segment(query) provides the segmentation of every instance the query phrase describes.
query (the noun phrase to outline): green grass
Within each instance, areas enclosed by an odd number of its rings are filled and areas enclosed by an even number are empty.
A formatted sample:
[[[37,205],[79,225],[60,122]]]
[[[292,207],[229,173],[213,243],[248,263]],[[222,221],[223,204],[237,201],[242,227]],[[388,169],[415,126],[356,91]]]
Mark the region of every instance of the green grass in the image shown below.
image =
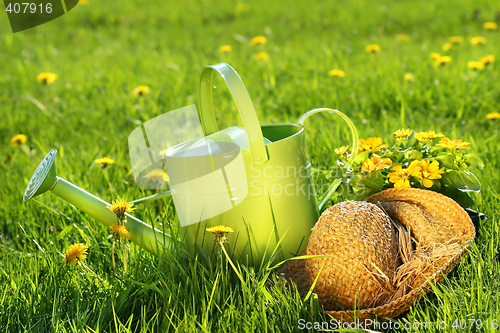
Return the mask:
[[[244,286],[226,262],[211,265],[177,255],[159,260],[132,244],[129,251],[129,274],[113,275],[107,228],[49,193],[23,204],[22,194],[34,169],[49,149],[58,148],[57,174],[109,202],[119,196],[131,200],[151,193],[135,186],[130,167],[126,138],[137,124],[170,110],[196,103],[199,76],[204,66],[224,61],[232,65],[242,77],[254,102],[262,124],[298,121],[299,116],[311,108],[330,107],[343,111],[355,122],[361,137],[382,136],[387,142],[398,127],[440,131],[452,138],[471,142],[472,150],[485,161],[486,169],[476,172],[483,185],[482,200],[474,207],[489,217],[482,224],[471,252],[442,283],[398,320],[405,323],[446,321],[451,332],[455,319],[500,320],[499,219],[499,121],[487,121],[486,114],[499,111],[500,92],[498,62],[477,73],[467,69],[467,62],[493,53],[499,59],[500,31],[488,32],[481,25],[500,11],[500,4],[490,1],[419,2],[401,1],[296,1],[250,2],[242,13],[235,10],[237,2],[212,0],[171,2],[89,0],[89,5],[79,7],[51,23],[12,35],[5,14],[0,14],[0,116],[0,328],[6,332],[213,332],[298,331],[298,318],[308,321],[328,321],[321,313],[301,301],[296,291],[273,286],[266,297],[263,286],[273,272],[242,267]],[[315,165],[329,166],[335,163],[333,148],[350,143],[347,128],[332,116],[319,115],[306,122],[309,153]],[[62,267],[60,253],[74,242],[85,242],[91,246],[87,263],[106,283],[86,274],[78,267]],[[176,215],[170,201],[164,201],[164,209],[158,212],[156,203],[146,205],[135,214],[144,221],[156,223],[170,232],[176,230]],[[218,79],[214,98],[219,125],[242,125],[228,93]],[[453,62],[443,67],[435,67],[430,52],[439,52],[449,36],[462,35],[465,41],[447,52]],[[254,35],[266,35],[269,41],[262,49],[271,54],[268,63],[252,60],[258,49],[247,44]],[[107,169],[112,187],[105,181],[102,171],[92,160],[106,155],[117,161]],[[36,81],[37,74],[46,71],[57,73],[60,79],[46,88]],[[10,147],[10,138],[22,132],[28,136],[27,151]],[[137,85],[148,85],[152,91],[140,101],[130,93]],[[366,54],[365,45],[379,43],[383,50],[377,55]],[[471,46],[468,39],[481,35],[488,39],[487,45]],[[329,77],[327,72],[335,67],[347,72],[344,78]],[[413,38],[407,42],[397,41],[394,36],[404,31]],[[218,46],[232,44],[233,52],[221,56]],[[404,82],[403,75],[409,71],[415,75],[414,83]]]

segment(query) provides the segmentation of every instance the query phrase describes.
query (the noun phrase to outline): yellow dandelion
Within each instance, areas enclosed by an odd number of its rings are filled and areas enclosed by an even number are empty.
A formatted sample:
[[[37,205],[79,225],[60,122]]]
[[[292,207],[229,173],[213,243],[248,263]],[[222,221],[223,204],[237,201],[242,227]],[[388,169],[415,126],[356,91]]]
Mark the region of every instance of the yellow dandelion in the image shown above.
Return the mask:
[[[405,73],[404,78],[405,81],[412,82],[414,81],[414,75],[411,73]]]
[[[444,134],[440,133],[435,133],[435,131],[429,131],[427,132],[420,132],[415,134],[416,139],[420,142],[430,141],[435,139],[438,138],[444,137]]]
[[[411,38],[408,34],[402,33],[396,35],[396,40],[403,41],[409,41]]]
[[[392,160],[388,158],[386,158],[382,159],[382,158],[376,155],[374,155],[372,159],[366,159],[363,164],[361,170],[368,173],[381,170],[391,165],[392,164]]]
[[[365,49],[367,53],[378,53],[381,49],[380,45],[376,44],[371,44],[365,47],[367,48]]]
[[[267,43],[267,38],[263,36],[255,36],[250,40],[250,44],[253,45],[263,45]]]
[[[479,36],[477,37],[475,37],[470,40],[470,43],[473,45],[486,44],[487,42],[486,38]]]
[[[215,226],[210,228],[206,228],[206,232],[207,231],[215,235],[214,241],[218,243],[228,242],[226,235],[227,233],[234,232],[234,230],[230,227],[229,227],[222,225],[218,225],[220,226]]]
[[[13,147],[17,147],[26,143],[27,141],[27,136],[23,134],[18,134],[11,138],[11,144]]]
[[[440,179],[442,178],[441,174],[445,173],[445,171],[439,169],[439,161],[434,161],[424,160],[419,162],[418,166],[420,167],[421,176],[420,177],[422,180],[425,187],[429,188],[433,186],[433,184],[432,180],[435,179]]]
[[[500,113],[498,112],[491,112],[493,113],[488,113],[486,116],[486,118],[492,120],[500,118]]]
[[[114,162],[116,161],[112,159],[107,157],[103,157],[105,158],[96,159],[94,162],[101,165],[104,169],[106,167],[110,164],[116,163]]]
[[[459,36],[452,36],[454,37],[450,37],[449,40],[452,44],[458,44],[463,42],[463,37]]]
[[[405,140],[410,137],[413,132],[413,130],[409,129],[399,129],[393,133],[398,142],[402,140]]]
[[[145,177],[152,180],[157,181],[163,181],[167,182],[170,181],[169,177],[166,173],[166,172],[161,169],[157,168],[150,171]]]
[[[452,60],[450,56],[440,56],[439,58],[435,60],[435,64],[439,66],[441,66],[450,63]]]
[[[483,70],[485,66],[482,62],[478,61],[469,61],[467,64],[468,68],[475,70]]]
[[[56,74],[48,72],[41,72],[37,77],[37,79],[38,81],[43,83],[44,84],[50,84],[54,82],[58,77]]]
[[[334,69],[330,70],[328,74],[331,76],[343,77],[345,76],[345,72],[339,69]]]
[[[448,51],[452,49],[453,45],[450,41],[449,43],[445,43],[442,47],[443,51]]]
[[[334,151],[338,156],[342,156],[346,155],[349,149],[349,147],[347,146],[342,146],[342,147],[334,149]]]
[[[358,153],[361,153],[365,151],[369,151],[371,153],[376,152],[381,150],[383,148],[388,146],[383,144],[382,145],[382,140],[379,136],[375,138],[361,139],[359,141],[359,148]]]
[[[133,90],[133,95],[136,96],[142,96],[149,93],[150,92],[150,88],[147,86],[141,85],[137,87]]]
[[[229,45],[223,45],[219,47],[219,51],[222,53],[228,53],[232,51],[232,47]]]
[[[498,24],[494,22],[485,22],[483,25],[484,29],[489,30],[497,30],[498,28]]]
[[[76,265],[81,263],[77,260],[85,260],[88,254],[87,252],[88,248],[88,245],[84,244],[73,244],[67,249],[66,254],[63,260],[63,264],[67,264],[71,263]]]
[[[256,54],[253,57],[255,60],[264,61],[269,59],[270,57],[268,53],[264,52],[260,52]]]
[[[439,53],[433,52],[432,54],[431,52],[431,57],[435,60],[439,59],[441,56]]]
[[[471,148],[467,145],[471,144],[467,142],[463,142],[462,140],[451,140],[447,137],[444,137],[444,138],[440,140],[438,144],[436,146],[444,147],[449,149],[451,150],[455,148],[458,149],[469,149]]]
[[[394,188],[398,188],[402,187],[411,188],[410,181],[410,177],[414,176],[420,178],[421,174],[420,171],[420,167],[418,164],[419,161],[413,161],[407,169],[405,169],[401,166],[395,166],[392,168],[393,172],[388,174],[389,181],[394,184]]]
[[[128,203],[124,200],[117,200],[113,201],[111,206],[107,206],[108,209],[114,213],[119,217],[123,216],[126,213],[132,212],[137,208],[132,208],[134,204],[130,204]]]
[[[481,60],[481,62],[485,65],[487,65],[492,63],[496,60],[495,59],[494,55],[488,55],[484,57]]]
[[[124,225],[116,224],[111,226],[110,225],[110,230],[116,238],[123,238],[130,239],[130,234],[129,232]]]

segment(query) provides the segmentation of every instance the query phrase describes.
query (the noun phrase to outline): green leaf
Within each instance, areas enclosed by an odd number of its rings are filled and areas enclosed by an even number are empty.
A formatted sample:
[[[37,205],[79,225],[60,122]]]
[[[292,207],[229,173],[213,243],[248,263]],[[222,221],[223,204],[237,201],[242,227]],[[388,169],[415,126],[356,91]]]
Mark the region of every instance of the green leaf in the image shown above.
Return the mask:
[[[356,157],[352,160],[351,164],[358,165],[363,164],[364,161],[368,158],[369,152],[370,151],[365,151],[361,153],[356,155]]]
[[[408,158],[414,160],[418,160],[422,158],[423,156],[423,155],[420,151],[416,150],[412,150],[408,152],[407,153]]]
[[[357,187],[366,187],[371,189],[380,190],[384,185],[385,180],[383,176],[380,172],[374,172],[366,174],[359,182],[358,181]]]
[[[479,192],[481,187],[479,180],[471,173],[466,171],[451,171],[443,175],[443,178],[447,178],[451,182],[453,186],[462,191],[472,191]]]
[[[479,166],[480,168],[484,168],[485,166],[482,160],[477,156],[473,154],[468,154],[464,156],[464,160],[468,167]]]
[[[440,155],[436,157],[436,161],[437,159],[441,167],[442,166],[449,169],[459,170],[458,166],[455,163],[455,161],[452,155]]]
[[[469,193],[461,191],[456,188],[452,186],[447,186],[441,191],[440,192],[456,201],[459,205],[465,208],[473,206],[474,202],[473,198],[469,195],[473,193],[469,191]]]

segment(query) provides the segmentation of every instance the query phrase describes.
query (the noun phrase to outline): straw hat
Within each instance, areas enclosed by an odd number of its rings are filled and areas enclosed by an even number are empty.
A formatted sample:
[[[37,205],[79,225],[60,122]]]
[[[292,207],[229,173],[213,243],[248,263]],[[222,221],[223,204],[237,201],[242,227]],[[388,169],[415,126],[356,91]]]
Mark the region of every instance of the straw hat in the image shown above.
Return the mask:
[[[305,296],[317,278],[316,284],[313,290],[318,296],[319,301],[326,313],[339,320],[348,321],[377,318],[382,319],[393,318],[408,310],[416,301],[428,292],[432,285],[438,282],[456,266],[475,236],[474,226],[467,213],[454,200],[435,192],[426,190],[406,188],[398,188],[383,191],[367,198],[365,202],[342,202],[331,207],[323,213],[314,227],[306,251],[301,255],[329,255],[327,257],[293,260],[278,272],[295,283],[301,296]]]

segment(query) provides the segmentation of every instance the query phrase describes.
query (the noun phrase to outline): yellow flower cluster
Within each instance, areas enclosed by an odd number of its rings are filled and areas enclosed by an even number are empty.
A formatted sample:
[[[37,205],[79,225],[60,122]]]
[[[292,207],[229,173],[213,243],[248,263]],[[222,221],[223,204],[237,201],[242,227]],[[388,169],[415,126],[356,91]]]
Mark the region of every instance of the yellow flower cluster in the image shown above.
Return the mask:
[[[366,46],[366,52],[369,53],[378,53],[381,49],[380,45],[376,44],[373,44]]]
[[[398,142],[403,141],[407,139],[412,135],[413,131],[414,130],[408,129],[400,129],[396,131],[395,130],[394,134],[397,143]]]
[[[345,76],[345,72],[339,69],[334,69],[330,70],[328,74],[331,76],[343,77]]]
[[[17,147],[26,143],[27,141],[27,136],[23,134],[17,134],[19,135],[15,135],[12,139],[11,137],[11,144],[13,147]]]
[[[384,144],[382,144],[382,138],[378,137],[374,138],[362,139],[359,140],[359,148],[358,153],[361,153],[365,151],[370,151],[368,152],[373,153],[379,151],[383,148],[387,148],[388,146]]]
[[[129,232],[124,225],[116,224],[111,226],[110,225],[110,230],[116,238],[125,238],[130,239],[130,234]]]
[[[38,81],[43,83],[44,84],[50,84],[54,82],[58,77],[56,74],[48,72],[43,72],[38,75],[37,78]]]
[[[108,209],[114,213],[119,217],[122,216],[126,213],[132,212],[136,209],[131,207],[135,204],[130,204],[128,203],[124,200],[117,200],[113,201],[111,206],[107,206]]]
[[[441,133],[435,133],[435,131],[430,131],[426,132],[420,132],[415,134],[415,138],[420,142],[431,141],[437,138],[443,137],[445,136]]]
[[[115,163],[115,160],[112,159],[107,157],[103,157],[105,158],[96,159],[94,162],[101,165],[104,168],[111,164]]]
[[[88,254],[87,252],[88,248],[88,245],[84,244],[73,244],[67,249],[66,254],[63,260],[63,264],[67,264],[71,263],[77,265],[75,264],[80,264],[80,260],[85,260]]]
[[[444,137],[444,138],[440,140],[438,144],[436,146],[447,148],[451,150],[456,149],[469,149],[471,148],[467,145],[471,144],[468,142],[464,142],[461,140],[452,140],[447,137]]]
[[[388,174],[389,181],[394,184],[395,189],[396,188],[404,187],[411,188],[410,179],[411,177],[415,177],[420,180],[425,187],[429,188],[433,186],[432,180],[442,178],[442,174],[446,171],[439,169],[439,162],[437,161],[424,160],[420,161],[419,160],[415,160],[410,163],[410,165],[405,169],[400,165],[392,167],[393,172]]]
[[[392,160],[388,158],[383,159],[377,155],[373,155],[373,159],[366,159],[363,164],[361,170],[368,173],[381,170],[391,165],[392,164]]]

